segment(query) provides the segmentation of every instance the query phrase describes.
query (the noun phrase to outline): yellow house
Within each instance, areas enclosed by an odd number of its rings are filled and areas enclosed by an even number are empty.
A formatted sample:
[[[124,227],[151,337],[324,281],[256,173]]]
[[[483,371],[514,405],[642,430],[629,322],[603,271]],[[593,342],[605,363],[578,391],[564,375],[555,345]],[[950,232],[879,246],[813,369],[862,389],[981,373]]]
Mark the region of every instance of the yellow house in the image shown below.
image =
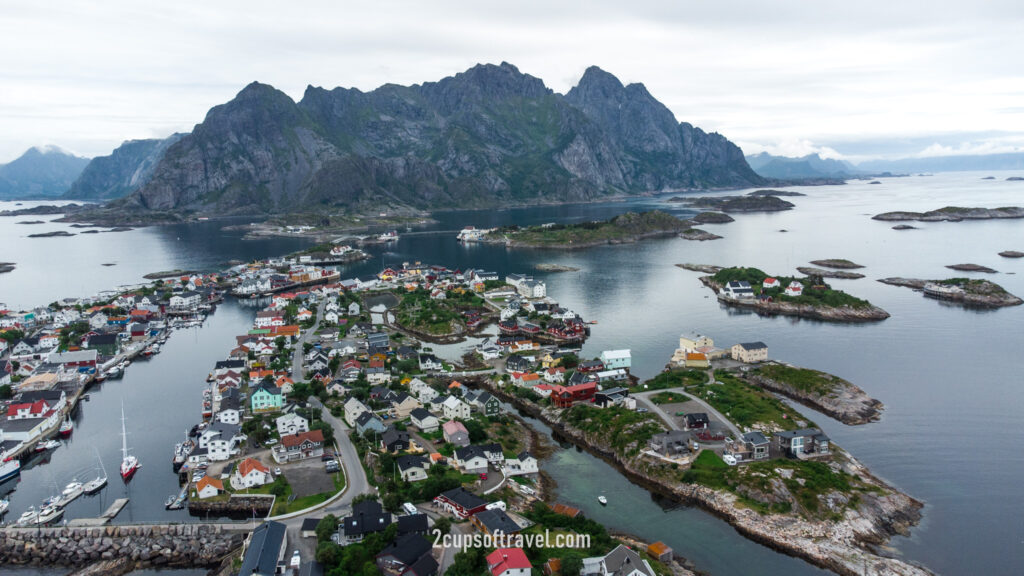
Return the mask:
[[[696,334],[682,335],[679,340],[679,349],[685,352],[696,352],[703,348],[712,348],[714,345],[713,339],[707,336]]]
[[[707,355],[698,352],[686,353],[685,366],[688,368],[708,368],[710,365]]]
[[[547,353],[540,358],[541,366],[546,369],[547,368],[552,368],[558,366],[561,362],[561,358],[554,358],[551,353]]]

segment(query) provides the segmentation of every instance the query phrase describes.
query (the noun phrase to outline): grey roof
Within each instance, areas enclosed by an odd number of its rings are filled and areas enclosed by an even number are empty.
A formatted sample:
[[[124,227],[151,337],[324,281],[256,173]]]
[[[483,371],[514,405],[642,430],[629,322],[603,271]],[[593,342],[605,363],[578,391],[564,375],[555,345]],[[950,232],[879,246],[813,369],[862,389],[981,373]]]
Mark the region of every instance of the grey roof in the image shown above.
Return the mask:
[[[315,560],[304,561],[300,568],[299,576],[323,576],[323,565]]]
[[[759,431],[754,431],[743,434],[742,438],[744,442],[749,443],[756,446],[761,445],[767,444],[768,441],[764,434]]]
[[[399,431],[392,427],[388,427],[382,435],[381,440],[385,446],[390,446],[395,443],[402,442],[408,443],[409,439],[409,434],[404,431]]]
[[[39,390],[37,391],[26,391],[21,393],[19,398],[20,402],[29,403],[33,403],[39,400],[45,400],[49,405],[60,401],[61,397],[64,396],[64,392],[60,390]]]
[[[521,461],[526,459],[529,458],[533,458],[529,451],[524,450],[517,455],[517,459]]]
[[[303,520],[301,527],[301,531],[311,531],[315,530],[322,518],[316,518],[310,517]]]
[[[635,570],[647,576],[654,576],[653,572],[648,570],[642,559],[637,553],[623,545],[620,545],[607,554],[604,558],[604,562],[607,572],[613,576],[617,576],[630,574]]]
[[[404,455],[397,458],[396,461],[399,470],[403,472],[409,469],[426,466],[427,458],[421,455]]]
[[[477,513],[475,516],[486,528],[488,532],[492,533],[501,532],[507,534],[518,532],[521,528],[517,523],[502,510],[498,509],[488,509]]]
[[[454,450],[454,454],[457,460],[464,461],[476,457],[478,457],[486,459],[486,455],[483,447],[474,445],[464,447]]]
[[[442,493],[442,496],[466,509],[472,509],[486,504],[486,501],[460,486],[451,490]]]
[[[367,424],[371,419],[375,419],[379,420],[374,413],[368,411],[364,411],[357,417],[356,421],[357,425],[363,426]]]
[[[246,575],[273,576],[276,572],[277,564],[281,549],[285,542],[286,526],[280,522],[268,521],[256,528],[252,533],[249,545],[244,555],[239,573]]]
[[[433,416],[429,411],[424,408],[416,408],[410,412],[410,416],[415,419],[421,421],[429,417]]]
[[[776,432],[776,436],[787,439],[790,439],[798,437],[814,437],[816,438],[820,436],[827,440],[829,438],[823,434],[821,430],[814,428],[804,428],[806,429],[801,429],[789,431]]]
[[[342,530],[345,535],[351,537],[385,530],[391,523],[391,514],[385,511],[379,502],[375,500],[367,500],[355,504],[352,508],[352,515],[344,518],[342,522]]]
[[[739,346],[746,350],[766,349],[767,345],[762,342],[758,341],[756,342],[740,343]]]

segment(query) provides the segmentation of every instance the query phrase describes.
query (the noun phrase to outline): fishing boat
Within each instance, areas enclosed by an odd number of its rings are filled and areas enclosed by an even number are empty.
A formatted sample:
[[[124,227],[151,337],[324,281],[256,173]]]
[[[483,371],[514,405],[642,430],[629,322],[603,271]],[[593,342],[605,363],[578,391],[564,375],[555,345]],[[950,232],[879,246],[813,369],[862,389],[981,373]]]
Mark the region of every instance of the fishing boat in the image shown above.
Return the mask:
[[[125,482],[129,481],[140,467],[139,461],[137,457],[128,453],[126,430],[126,423],[124,414],[123,401],[122,403],[122,461],[120,469],[120,474]]]
[[[184,442],[175,445],[174,454],[172,461],[172,465],[175,472],[179,471],[181,467],[187,460],[195,446],[195,442],[189,437],[186,431],[186,437]]]
[[[0,499],[0,517],[2,517],[8,511],[9,507],[9,500],[5,499]]]
[[[58,431],[59,436],[64,437],[68,437],[72,434],[73,430],[73,423],[71,420],[69,415],[61,424]]]
[[[601,505],[607,505],[608,500],[607,499],[604,495],[600,495],[597,499]]]
[[[21,466],[19,460],[15,459],[12,459],[0,462],[0,484],[19,475]]]
[[[61,446],[61,442],[57,440],[52,439],[45,442],[38,443],[34,450],[37,452],[44,452],[50,450],[56,449],[57,447]]]

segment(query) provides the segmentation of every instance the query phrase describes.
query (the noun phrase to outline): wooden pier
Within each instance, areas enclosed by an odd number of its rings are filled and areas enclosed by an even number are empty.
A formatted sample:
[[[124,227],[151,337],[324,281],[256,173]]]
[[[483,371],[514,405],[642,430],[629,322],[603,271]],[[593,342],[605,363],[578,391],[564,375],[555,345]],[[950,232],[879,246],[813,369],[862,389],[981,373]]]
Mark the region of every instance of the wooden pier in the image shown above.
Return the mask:
[[[76,527],[93,527],[105,525],[118,515],[121,510],[128,504],[129,498],[119,498],[113,502],[109,508],[99,517],[95,518],[81,518],[70,520],[67,526]]]

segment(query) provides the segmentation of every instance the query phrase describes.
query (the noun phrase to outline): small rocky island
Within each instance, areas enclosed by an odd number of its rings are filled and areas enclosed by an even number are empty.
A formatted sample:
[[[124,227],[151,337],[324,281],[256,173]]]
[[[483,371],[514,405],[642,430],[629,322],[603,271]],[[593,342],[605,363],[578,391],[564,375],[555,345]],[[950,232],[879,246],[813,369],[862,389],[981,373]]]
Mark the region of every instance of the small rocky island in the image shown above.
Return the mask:
[[[909,225],[905,224],[901,224],[892,227],[893,230],[901,231],[906,230],[912,230],[919,229],[914,226]]]
[[[857,269],[865,267],[846,259],[824,259],[812,261],[810,263],[816,266],[838,269]]]
[[[602,245],[630,243],[645,239],[675,236],[692,228],[692,222],[682,220],[663,211],[651,211],[639,213],[626,213],[605,221],[586,222],[574,224],[549,224],[529,227],[509,226],[496,229],[483,238],[484,242],[504,244],[511,247],[549,248],[562,249],[579,249]]]
[[[751,309],[761,315],[785,315],[832,322],[858,323],[884,320],[890,316],[888,312],[863,300],[831,287],[819,276],[809,276],[804,278],[772,277],[759,269],[738,267],[734,268],[722,268],[712,275],[700,277],[701,282],[713,290],[722,304],[729,307]]]
[[[15,263],[11,262],[0,262],[0,273],[5,273],[13,271],[16,267]]]
[[[73,236],[76,234],[61,230],[59,231],[53,231],[49,232],[32,234],[28,235],[29,238],[38,238],[61,237],[68,237]]]
[[[976,208],[947,206],[933,211],[925,212],[896,211],[875,215],[871,219],[883,221],[905,221],[938,222],[942,221],[957,222],[966,220],[1011,219],[1024,218],[1024,207]]]
[[[807,195],[802,193],[793,191],[786,191],[770,189],[762,189],[747,193],[747,196],[765,196],[788,197],[801,197]]]
[[[968,263],[963,263],[959,264],[956,264],[944,266],[947,268],[958,271],[992,273],[998,273],[994,269],[976,264]]]
[[[546,263],[542,263],[534,266],[535,269],[539,271],[550,272],[570,272],[579,271],[580,269],[576,267],[558,264]]]
[[[942,280],[930,280],[895,277],[879,279],[878,281],[889,285],[907,287],[921,291],[925,296],[961,304],[966,307],[993,308],[1015,306],[1024,303],[1020,298],[1009,293],[999,285],[984,279],[953,278]]]
[[[839,270],[827,270],[822,268],[810,267],[796,267],[797,271],[807,276],[819,276],[824,278],[847,279],[856,279],[865,278],[864,274]]]
[[[1007,258],[1020,258],[1024,257],[1024,252],[1016,251],[1008,250],[1010,251],[1005,251],[998,253],[998,255]]]

